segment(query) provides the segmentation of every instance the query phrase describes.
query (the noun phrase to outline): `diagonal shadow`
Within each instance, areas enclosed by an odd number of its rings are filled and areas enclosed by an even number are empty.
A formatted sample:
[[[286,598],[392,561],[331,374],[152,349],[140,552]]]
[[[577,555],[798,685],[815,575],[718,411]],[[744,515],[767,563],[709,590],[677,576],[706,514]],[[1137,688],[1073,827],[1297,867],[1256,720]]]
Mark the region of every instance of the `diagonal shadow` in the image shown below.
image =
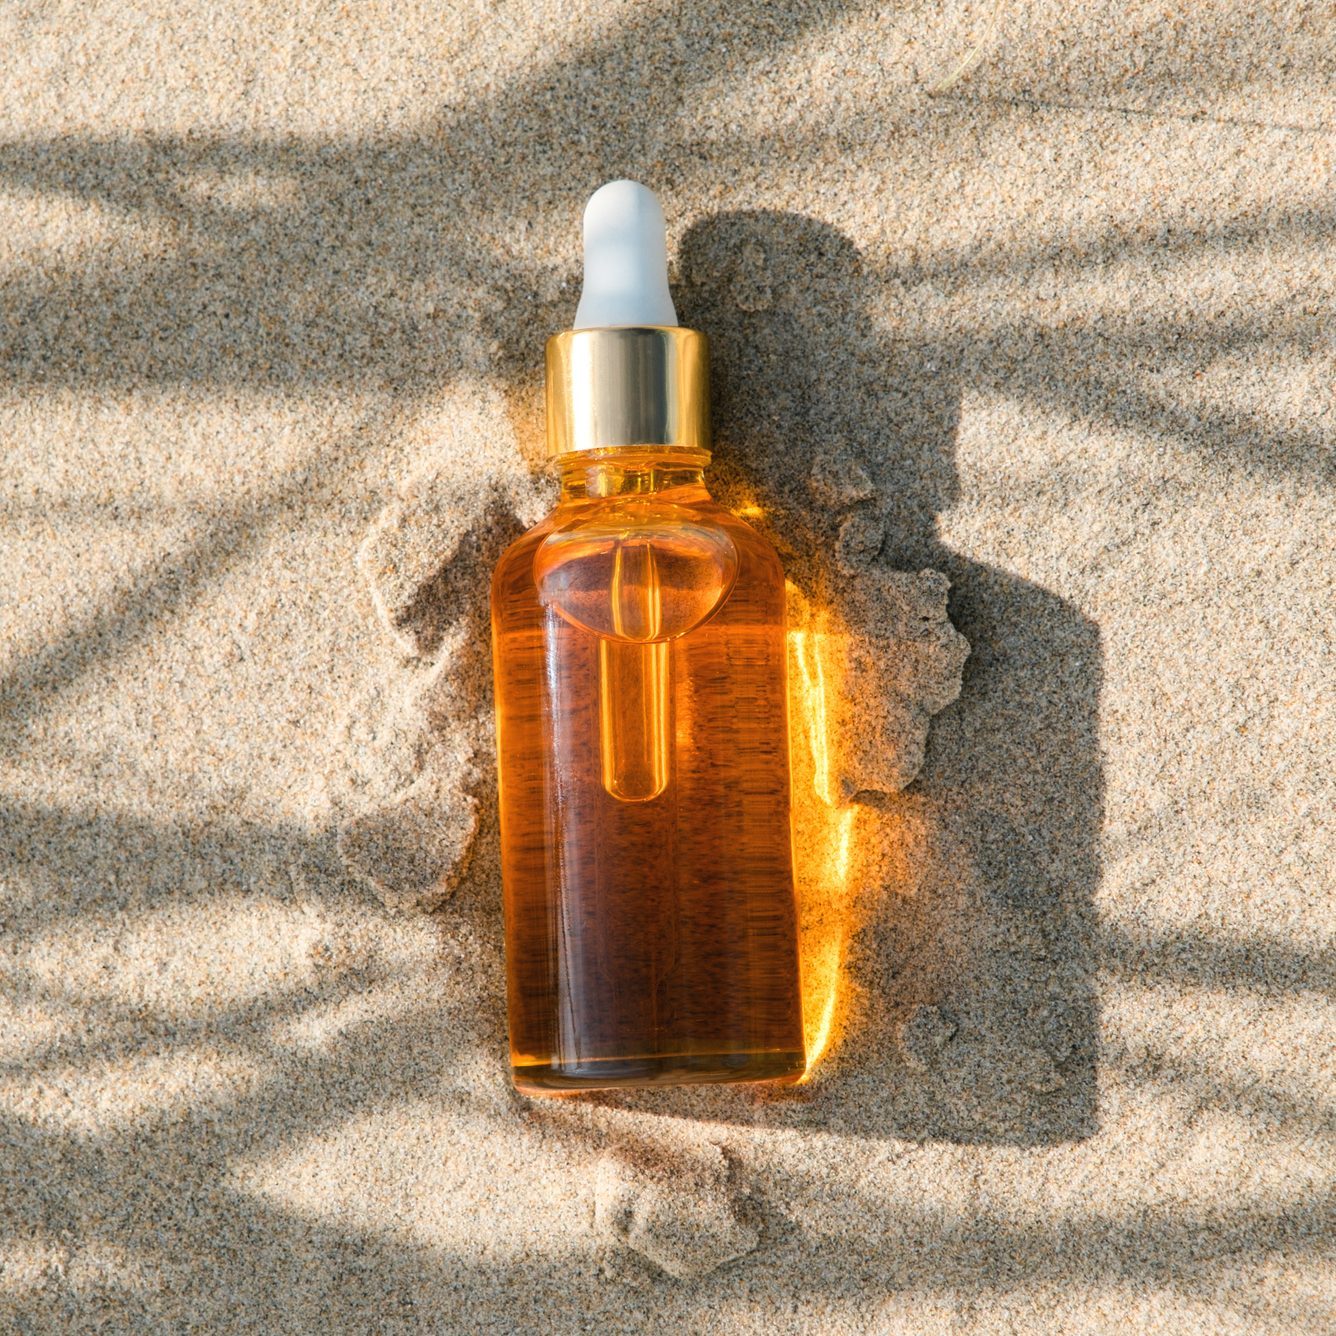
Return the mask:
[[[69,622],[42,644],[15,656],[0,679],[0,754],[20,748],[41,713],[95,666],[110,666],[205,596],[227,572],[259,554],[276,525],[339,504],[339,484],[359,466],[358,440],[371,424],[388,431],[399,410],[385,408],[366,415],[353,429],[339,433],[309,460],[284,474],[256,497],[234,504],[196,527],[194,537],[174,550],[158,554],[113,589],[100,604]]]
[[[485,217],[509,217],[518,204],[503,198],[465,221],[444,215],[441,200],[461,197],[469,181],[467,165],[427,133],[389,141],[286,142],[88,141],[72,145],[12,144],[0,148],[0,179],[42,191],[71,190],[173,221],[179,242],[167,256],[130,268],[117,261],[6,277],[1,291],[7,318],[0,342],[0,364],[11,381],[33,388],[67,385],[234,384],[380,387],[411,398],[448,379],[455,361],[447,345],[468,333],[469,312],[490,306],[482,321],[503,340],[503,356],[519,348],[526,378],[542,358],[534,310],[552,302],[534,294],[551,286],[533,257],[512,256]],[[1133,328],[1106,321],[1088,331],[1029,322],[943,347],[953,353],[989,354],[981,373],[1017,397],[1177,441],[1227,462],[1236,456],[1262,474],[1325,475],[1331,468],[1333,441],[1323,429],[1280,427],[1260,413],[1195,407],[1135,385],[1135,372],[1164,356],[1200,367],[1248,341],[1320,347],[1323,324],[1316,315],[1284,321],[1147,318]],[[1330,237],[1336,224],[1330,209],[1302,206],[1265,216],[1203,223],[1167,219],[1139,230],[1123,226],[1056,244],[979,245],[883,267],[882,278],[910,302],[919,283],[948,292],[993,278],[1028,274],[1072,281],[1113,261],[1185,260],[1194,254],[1243,253]],[[186,186],[221,171],[300,181],[300,197],[280,205],[224,208],[199,204]],[[372,184],[403,203],[381,212],[367,198]],[[1016,356],[1021,348],[1038,354],[1040,363]]]
[[[516,1295],[533,1292],[547,1330],[560,1330],[560,1311],[538,1296],[574,1284],[570,1253],[491,1258],[416,1242],[413,1235],[310,1216],[239,1190],[218,1176],[238,1163],[261,1163],[318,1145],[353,1117],[407,1106],[464,1109],[513,1136],[515,1102],[506,1078],[498,977],[481,972],[467,1001],[357,1023],[316,1051],[275,1048],[268,1026],[347,995],[341,984],[300,1001],[279,993],[201,1024],[141,1015],[146,1032],[161,1031],[154,1054],[201,1043],[254,1057],[264,1077],[228,1097],[87,1135],[0,1117],[0,1232],[14,1239],[51,1238],[74,1255],[104,1245],[149,1277],[138,1288],[111,1278],[110,1311],[157,1323],[186,1321],[231,1328],[247,1314],[262,1325],[282,1312],[285,1331],[364,1331],[367,1311],[376,1311],[385,1330],[412,1329],[438,1295],[458,1295],[459,1311],[431,1311],[441,1330],[481,1330],[472,1306],[496,1299],[511,1331]],[[1310,1193],[1237,1198],[1218,1211],[1195,1205],[1146,1208],[1131,1216],[1089,1214],[1059,1223],[1025,1223],[981,1208],[955,1219],[841,1186],[859,1215],[895,1211],[892,1234],[860,1250],[832,1249],[823,1235],[795,1235],[778,1205],[765,1205],[768,1260],[796,1291],[850,1299],[907,1290],[939,1295],[1020,1293],[1038,1280],[1062,1285],[1077,1269],[1088,1280],[1136,1281],[1188,1296],[1216,1296],[1222,1278],[1255,1261],[1314,1256],[1331,1224],[1331,1201]],[[124,831],[46,820],[51,860],[69,866],[95,844],[141,848],[144,869],[179,857],[180,835],[168,831],[155,847],[152,823],[127,820]],[[703,1321],[737,1282],[735,1270],[684,1284],[650,1275],[645,1282],[662,1304],[678,1305],[685,1321]],[[522,1120],[536,1142],[534,1172],[562,1145],[579,1159],[591,1150],[588,1120],[561,1121],[571,1107],[559,1103]],[[321,851],[304,849],[290,833],[240,830],[216,833],[199,857],[206,868],[239,863],[259,841],[318,866]],[[49,1285],[7,1302],[10,1319],[40,1331],[55,1315],[88,1317],[89,1291]],[[1307,959],[1245,954],[1215,963],[1208,979],[1219,986],[1224,969],[1239,969],[1244,986],[1262,969],[1300,981]],[[823,1100],[814,1108],[753,1110],[749,1122],[777,1128],[831,1126],[838,1108]],[[1330,1125],[1333,1111],[1293,1106],[1262,1088],[1252,1091],[1258,1113],[1300,1127]],[[125,1055],[124,1045],[98,1023],[77,1058],[92,1068]],[[603,1303],[615,1315],[626,1301],[619,1287],[599,1283],[578,1310],[581,1323]],[[1222,1089],[1218,1072],[1198,1073],[1203,1101],[1237,1110],[1239,1092]],[[486,1055],[487,1079],[461,1086],[455,1077],[466,1049]],[[490,886],[473,895],[486,909],[476,920],[499,948],[499,912]],[[794,1190],[781,1172],[764,1189],[780,1203]],[[868,1101],[867,1089],[843,1092],[841,1099]],[[670,1100],[657,1111],[684,1113]],[[571,1192],[587,1190],[571,1175]]]
[[[498,264],[498,230],[533,207],[574,201],[590,182],[655,156],[666,134],[651,118],[627,129],[618,88],[675,84],[684,103],[700,84],[839,13],[831,4],[792,14],[746,9],[727,53],[666,5],[414,136],[376,139],[21,141],[0,148],[0,178],[29,189],[70,192],[161,226],[177,248],[172,258],[126,272],[95,262],[42,278],[17,274],[5,288],[4,376],[20,389],[164,384],[381,385],[406,400],[447,373],[441,341],[459,331],[424,308],[484,285],[498,297],[495,324],[512,367],[533,365],[532,293],[544,274],[530,259]],[[946,1000],[988,1054],[1018,1030],[1055,981],[1029,943],[1065,940],[1076,963],[1055,982],[1070,1009],[1067,1093],[999,1112],[1003,1091],[940,1108],[901,1099],[874,1110],[869,1131],[1037,1144],[1087,1132],[1093,1117],[1091,971],[1104,950],[1089,921],[1102,786],[1094,728],[1099,676],[1099,630],[1061,598],[943,549],[931,520],[951,496],[950,451],[962,377],[981,369],[1016,391],[1113,420],[1223,452],[1233,448],[1234,420],[1202,421],[1170,400],[1127,389],[1107,339],[1049,339],[1040,371],[1017,369],[1005,339],[894,345],[849,319],[877,276],[849,261],[848,242],[810,219],[757,215],[704,222],[692,245],[707,259],[750,237],[766,248],[779,283],[810,280],[809,242],[834,284],[815,321],[786,332],[782,301],[759,340],[775,356],[826,345],[869,360],[858,404],[834,404],[814,373],[753,424],[744,421],[747,399],[773,382],[748,366],[757,332],[749,317],[696,292],[693,309],[751,381],[734,386],[720,414],[736,486],[762,484],[777,511],[799,508],[801,470],[832,431],[865,441],[886,501],[884,559],[937,564],[957,581],[954,614],[976,646],[963,702],[944,725],[919,794],[886,803],[888,813],[923,820],[938,834],[932,904],[908,907],[874,897],[855,968],[869,991]],[[218,1183],[227,1156],[271,1152],[333,1127],[359,1109],[428,1094],[459,1047],[453,1040],[404,1058],[403,1027],[370,1026],[337,1051],[303,1059],[219,1110],[85,1141],[8,1119],[0,1132],[0,1218],[11,1235],[106,1241],[138,1251],[169,1280],[122,1296],[146,1324],[265,1325],[282,1313],[286,1331],[365,1331],[368,1312],[386,1329],[485,1330],[475,1310],[422,1312],[423,1293],[500,1297],[510,1332],[518,1294],[569,1327],[626,1316],[617,1287],[573,1289],[569,1260],[485,1261],[268,1206]],[[1237,1199],[1226,1211],[1148,1211],[1135,1221],[1095,1218],[1026,1227],[987,1211],[951,1222],[911,1208],[893,1245],[857,1250],[795,1240],[794,1258],[819,1248],[822,1264],[798,1269],[804,1291],[847,1300],[909,1286],[940,1294],[1010,1293],[1037,1278],[1065,1284],[1076,1274],[1214,1298],[1222,1276],[1244,1259],[1308,1257],[1333,1225],[1327,1199]],[[123,873],[135,897],[180,896],[172,871],[202,832],[18,803],[0,824],[6,860],[90,868],[128,851]],[[193,548],[165,569],[141,572],[119,599],[21,667],[9,689],[49,704],[87,667],[156,631],[203,589],[213,554]],[[1313,977],[1304,953],[1209,949],[1186,934],[1131,953],[1132,967],[1217,986],[1288,988]],[[1027,248],[1033,263],[1073,264],[1266,245],[1266,234],[1240,220],[1185,228],[1164,241],[1110,230],[1068,249]],[[865,1056],[876,1079],[903,1075],[881,1049],[892,1018],[867,1016],[843,1070],[811,1103],[750,1119],[771,1125],[835,1126],[867,1105],[851,1076]],[[213,828],[194,852],[210,870],[244,865],[259,839],[279,857],[335,864],[331,848],[284,829]],[[1261,418],[1248,425],[1247,448],[1263,471],[1307,467],[1323,439],[1282,436]],[[291,506],[285,483],[263,506],[221,517],[209,538],[226,561]],[[655,1294],[700,1326],[711,1322],[736,1272],[670,1291],[656,1280]],[[921,282],[971,282],[1024,260],[1009,250],[926,261]],[[1175,335],[1209,356],[1237,336],[1229,325],[1204,334],[1172,324],[1123,337],[1119,354],[1135,359]],[[11,1313],[22,1331],[76,1320],[78,1304],[57,1289],[18,1299]],[[278,996],[213,1022],[238,1038],[303,1004]],[[1331,234],[1331,214],[1305,209],[1266,222],[1296,244]],[[972,774],[962,758],[996,746],[999,768],[1034,785],[1017,794]],[[271,177],[276,202],[232,204],[228,183],[250,174]],[[94,889],[41,918],[108,908]],[[441,200],[467,198],[476,210],[459,226],[444,222]],[[979,1000],[950,992],[973,969],[982,982]],[[77,1051],[118,1056],[114,1036]],[[477,1016],[453,1016],[456,1035],[476,1033]],[[854,1205],[867,1216],[887,1207],[869,1193]],[[6,909],[6,932],[37,925]],[[542,150],[547,140],[571,146],[563,160]],[[1071,662],[1051,689],[1033,682]],[[191,1023],[181,1036],[187,1046],[207,1033]],[[786,464],[791,432],[808,435]],[[1107,372],[1082,380],[1091,358]]]

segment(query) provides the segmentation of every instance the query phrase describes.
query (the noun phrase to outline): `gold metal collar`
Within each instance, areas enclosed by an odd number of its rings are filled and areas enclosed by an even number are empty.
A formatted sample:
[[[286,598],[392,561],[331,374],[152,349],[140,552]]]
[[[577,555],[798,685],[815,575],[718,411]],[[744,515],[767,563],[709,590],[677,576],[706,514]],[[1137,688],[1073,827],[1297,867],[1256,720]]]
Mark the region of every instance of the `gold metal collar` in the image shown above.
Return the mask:
[[[553,455],[605,447],[658,445],[708,450],[710,446],[708,344],[704,334],[684,327],[631,326],[568,330],[550,337],[546,346],[546,410],[548,451]]]

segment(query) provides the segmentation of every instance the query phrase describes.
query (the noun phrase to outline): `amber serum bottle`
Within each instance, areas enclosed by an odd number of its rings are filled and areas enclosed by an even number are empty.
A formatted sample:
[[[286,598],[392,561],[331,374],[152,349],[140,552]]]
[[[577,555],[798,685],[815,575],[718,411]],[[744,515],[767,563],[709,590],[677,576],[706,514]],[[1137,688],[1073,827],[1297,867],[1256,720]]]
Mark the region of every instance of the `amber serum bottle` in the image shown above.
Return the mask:
[[[805,1070],[790,827],[784,576],[773,548],[743,521],[711,499],[704,480],[710,456],[707,343],[702,333],[679,327],[667,284],[664,218],[655,196],[637,183],[615,180],[592,196],[585,214],[585,280],[575,325],[547,343],[547,436],[561,491],[553,512],[509,547],[494,572],[492,607],[510,1045],[514,1082],[526,1094],[671,1084],[795,1079]]]

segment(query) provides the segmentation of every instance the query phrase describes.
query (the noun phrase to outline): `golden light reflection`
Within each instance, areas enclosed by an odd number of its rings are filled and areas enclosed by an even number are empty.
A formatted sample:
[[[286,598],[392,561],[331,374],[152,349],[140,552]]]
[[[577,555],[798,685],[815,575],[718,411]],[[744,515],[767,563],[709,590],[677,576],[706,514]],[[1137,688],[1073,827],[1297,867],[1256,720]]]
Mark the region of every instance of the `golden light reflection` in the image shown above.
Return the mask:
[[[851,922],[857,805],[839,800],[835,761],[835,722],[840,684],[838,637],[832,630],[828,614],[812,612],[791,586],[790,676],[791,748],[795,866],[799,906],[799,930],[807,1066],[801,1081],[809,1081],[819,1060],[827,1052],[841,1016],[841,974]]]

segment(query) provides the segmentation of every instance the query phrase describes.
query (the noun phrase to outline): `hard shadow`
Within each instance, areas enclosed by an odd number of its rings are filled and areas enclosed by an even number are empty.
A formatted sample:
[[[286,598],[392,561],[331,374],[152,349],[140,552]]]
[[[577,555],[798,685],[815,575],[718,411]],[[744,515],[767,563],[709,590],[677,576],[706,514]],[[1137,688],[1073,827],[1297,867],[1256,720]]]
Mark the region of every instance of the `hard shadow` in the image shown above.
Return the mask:
[[[842,986],[850,996],[846,1033],[808,1088],[743,1113],[745,1120],[820,1126],[869,1136],[1035,1145],[1084,1138],[1098,1125],[1092,903],[1098,881],[1103,790],[1097,728],[1102,656],[1097,625],[1064,599],[1008,571],[972,561],[940,540],[937,518],[959,495],[954,459],[962,380],[962,350],[895,340],[879,319],[853,243],[825,223],[787,212],[744,212],[713,217],[692,228],[683,242],[679,316],[712,337],[716,420],[715,492],[724,502],[753,508],[784,554],[791,579],[838,613],[849,605],[859,572],[834,560],[845,520],[857,512],[860,534],[874,533],[872,566],[943,571],[951,581],[950,615],[972,646],[960,699],[934,721],[923,773],[903,793],[859,795],[883,840],[899,847],[892,866],[865,871],[853,906],[854,936]],[[740,1116],[727,1091],[605,1096],[607,1104],[727,1120]],[[842,506],[822,500],[812,473],[835,453],[852,453],[872,484],[872,498]],[[903,1025],[929,1007],[941,1050],[924,1053],[903,1042]]]

